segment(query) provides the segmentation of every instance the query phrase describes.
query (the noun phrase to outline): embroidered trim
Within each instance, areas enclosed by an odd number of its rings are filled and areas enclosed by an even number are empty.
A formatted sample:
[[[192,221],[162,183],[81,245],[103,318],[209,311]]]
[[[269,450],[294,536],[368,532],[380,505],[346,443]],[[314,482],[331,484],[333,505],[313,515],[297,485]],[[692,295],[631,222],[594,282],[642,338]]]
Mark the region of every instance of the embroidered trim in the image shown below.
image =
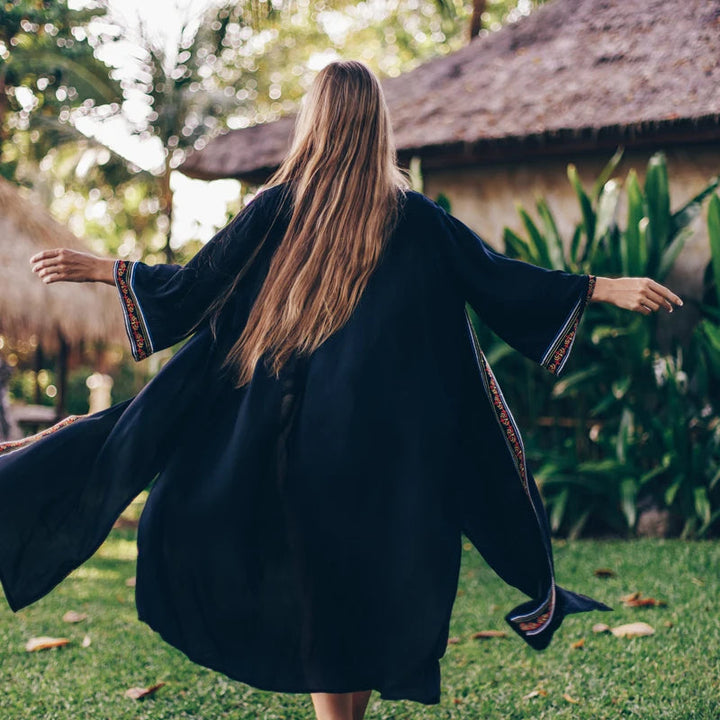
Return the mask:
[[[526,635],[535,635],[542,631],[549,622],[552,617],[555,608],[556,594],[554,579],[544,603],[531,613],[510,618]]]
[[[20,449],[39,440],[44,437],[74,422],[80,418],[86,416],[82,415],[70,415],[57,423],[35,434],[17,440],[2,442],[0,444],[0,455]]]
[[[595,276],[589,275],[587,291],[584,297],[579,299],[541,360],[541,365],[554,374],[559,374],[568,358],[575,338],[579,320],[587,303],[592,296],[596,280]]]
[[[540,518],[528,486],[528,476],[525,452],[521,435],[499,385],[481,347],[466,308],[465,316],[476,360],[487,395],[493,405],[498,422],[504,433],[504,437],[526,494],[540,526]],[[528,613],[511,617],[511,619],[525,635],[535,635],[543,631],[551,621],[554,613],[556,597],[554,574],[551,557],[548,556],[551,586],[546,599],[535,609]]]
[[[504,433],[505,441],[510,451],[514,463],[520,476],[525,492],[529,495],[527,483],[527,470],[523,443],[519,430],[492,370],[481,348],[466,309],[466,319],[470,333],[477,363],[481,371],[481,375],[486,392],[493,405],[498,422]]]
[[[116,286],[120,294],[126,330],[130,342],[132,354],[135,360],[144,359],[153,353],[152,341],[135,293],[133,289],[133,281],[136,262],[117,259],[114,266],[114,278]]]

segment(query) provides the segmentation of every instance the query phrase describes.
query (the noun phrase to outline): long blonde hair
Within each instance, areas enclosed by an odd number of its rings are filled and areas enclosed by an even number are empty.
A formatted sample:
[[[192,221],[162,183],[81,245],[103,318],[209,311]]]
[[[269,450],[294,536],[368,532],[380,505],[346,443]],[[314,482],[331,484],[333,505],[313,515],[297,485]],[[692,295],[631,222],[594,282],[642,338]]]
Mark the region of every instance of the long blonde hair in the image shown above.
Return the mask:
[[[222,368],[232,368],[238,389],[250,381],[258,361],[266,352],[269,368],[276,376],[294,351],[309,355],[349,319],[380,259],[398,216],[401,196],[409,187],[407,173],[398,166],[389,114],[380,83],[370,69],[361,62],[348,60],[329,63],[317,74],[298,115],[291,150],[265,187],[291,182],[293,193],[293,208],[288,227],[271,260],[269,270],[251,310],[245,328],[224,359]]]

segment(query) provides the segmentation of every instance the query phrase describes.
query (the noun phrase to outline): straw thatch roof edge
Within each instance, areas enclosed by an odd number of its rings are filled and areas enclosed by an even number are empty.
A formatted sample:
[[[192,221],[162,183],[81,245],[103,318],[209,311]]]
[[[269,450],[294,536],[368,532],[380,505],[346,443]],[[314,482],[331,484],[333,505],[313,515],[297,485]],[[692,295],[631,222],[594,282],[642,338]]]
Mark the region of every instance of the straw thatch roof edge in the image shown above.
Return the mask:
[[[401,162],[416,154],[428,162],[448,166],[512,158],[514,154],[533,155],[624,144],[628,146],[713,141],[720,138],[720,64],[717,51],[717,29],[720,24],[720,0],[551,0],[522,20],[475,40],[457,52],[431,60],[405,74],[383,80]],[[289,146],[294,119],[293,115],[273,122],[229,132],[214,139],[204,149],[189,156],[180,169],[185,175],[206,179],[230,177],[261,183],[283,158]]]

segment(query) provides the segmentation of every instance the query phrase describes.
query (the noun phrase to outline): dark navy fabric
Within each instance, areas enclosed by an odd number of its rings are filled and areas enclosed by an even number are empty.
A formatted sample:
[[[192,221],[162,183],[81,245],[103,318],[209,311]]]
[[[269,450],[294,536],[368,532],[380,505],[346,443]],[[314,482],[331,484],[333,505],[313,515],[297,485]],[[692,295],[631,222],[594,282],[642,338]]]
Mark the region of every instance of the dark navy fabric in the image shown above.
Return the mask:
[[[218,366],[243,327],[289,217],[291,186],[281,185],[262,192],[185,266],[115,261],[116,284],[134,359],[138,360],[190,337],[137,396],[93,415],[80,416],[22,444],[0,444],[0,580],[14,612],[42,597],[97,550],[126,504],[154,480],[139,526],[136,595],[138,617],[194,661],[261,689],[290,692],[378,690],[384,699],[407,699],[429,704],[440,702],[440,660],[446,649],[464,533],[500,577],[529,598],[504,616],[510,627],[534,649],[545,648],[566,614],[612,608],[555,583],[549,525],[517,427],[470,324],[465,304],[513,347],[557,375],[566,362],[593,283],[589,276],[542,269],[498,254],[465,225],[418,192],[406,193],[397,227],[350,320],[309,356],[294,356],[276,379],[259,363],[249,384],[237,390]],[[215,340],[201,314],[252,256],[253,262],[222,312]]]

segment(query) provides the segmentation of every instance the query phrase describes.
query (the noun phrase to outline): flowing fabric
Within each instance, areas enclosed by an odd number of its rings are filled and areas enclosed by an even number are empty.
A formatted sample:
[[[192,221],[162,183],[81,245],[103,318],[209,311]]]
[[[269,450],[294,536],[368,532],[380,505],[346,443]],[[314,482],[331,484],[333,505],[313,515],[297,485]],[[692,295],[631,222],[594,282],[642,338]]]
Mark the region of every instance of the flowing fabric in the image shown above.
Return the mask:
[[[138,361],[183,340],[187,340],[137,396],[97,413],[69,417],[39,435],[0,445],[0,579],[13,612],[40,599],[95,552],[124,508],[142,489],[152,485],[139,525],[136,594],[137,616],[193,661],[261,689],[289,692],[378,690],[384,699],[407,699],[431,705],[440,701],[440,659],[445,653],[464,533],[496,573],[529,598],[506,614],[506,622],[532,649],[544,649],[567,614],[613,608],[556,584],[548,522],[518,428],[470,322],[466,306],[515,349],[557,376],[566,365],[595,277],[543,269],[497,253],[473,231],[419,192],[404,193],[399,221],[350,320],[310,355],[294,355],[275,378],[260,361],[249,384],[237,390],[219,365],[242,330],[291,215],[292,187],[282,184],[263,191],[184,266],[116,260],[115,283],[133,357]],[[202,313],[243,268],[244,274],[221,312],[215,337]]]

